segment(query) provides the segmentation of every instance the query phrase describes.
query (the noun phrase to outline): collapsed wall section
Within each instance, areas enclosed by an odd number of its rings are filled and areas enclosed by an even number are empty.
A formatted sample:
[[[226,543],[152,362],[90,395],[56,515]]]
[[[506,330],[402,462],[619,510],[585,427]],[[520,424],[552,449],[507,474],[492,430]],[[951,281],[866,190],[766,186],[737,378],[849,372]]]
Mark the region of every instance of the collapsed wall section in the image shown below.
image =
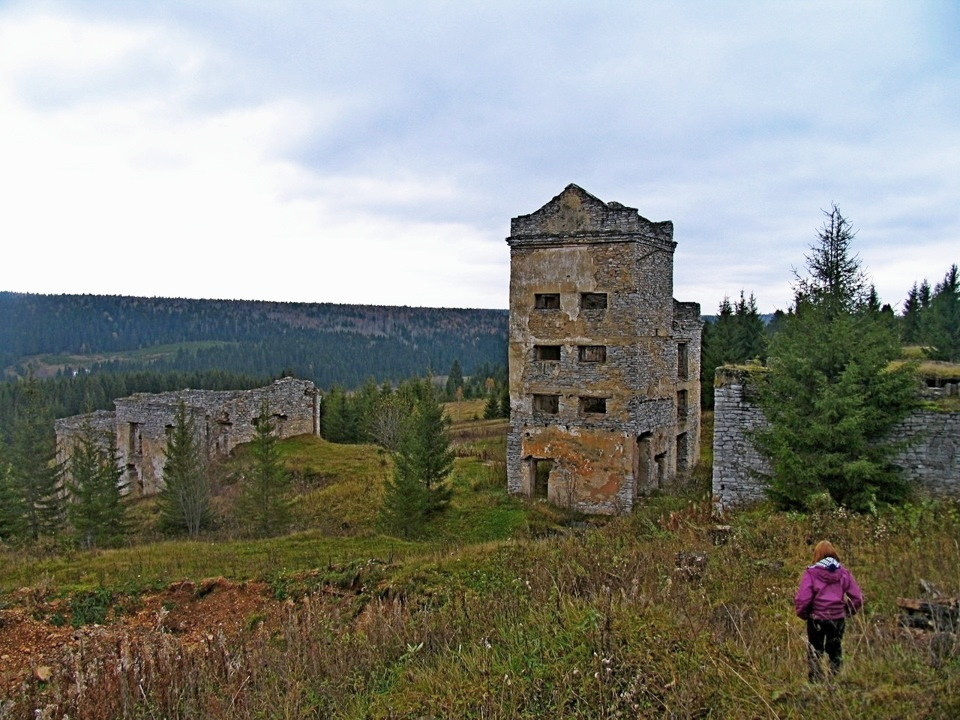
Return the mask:
[[[264,387],[250,390],[230,391],[186,390],[154,394],[138,394],[114,401],[116,412],[101,412],[57,421],[58,452],[65,461],[80,430],[93,422],[101,434],[108,434],[115,445],[118,464],[123,469],[126,491],[135,495],[152,495],[162,488],[167,437],[174,426],[179,406],[183,406],[208,459],[227,456],[237,445],[253,440],[256,430],[256,421],[266,407],[278,438],[307,434],[319,435],[319,393],[312,382],[291,378],[284,378]]]

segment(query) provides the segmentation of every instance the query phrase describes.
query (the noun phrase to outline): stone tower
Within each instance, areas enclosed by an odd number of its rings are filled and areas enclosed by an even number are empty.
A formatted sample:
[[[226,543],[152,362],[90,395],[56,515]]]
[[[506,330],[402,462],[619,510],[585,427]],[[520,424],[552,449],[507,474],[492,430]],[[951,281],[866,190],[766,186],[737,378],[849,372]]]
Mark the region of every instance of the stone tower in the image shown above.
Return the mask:
[[[619,513],[631,509],[637,497],[670,481],[699,460],[700,392],[699,386],[701,322],[698,304],[673,300],[673,224],[644,220],[635,208],[604,202],[572,184],[536,212],[511,219],[511,256],[509,355],[511,417],[507,451],[508,490],[592,513]]]

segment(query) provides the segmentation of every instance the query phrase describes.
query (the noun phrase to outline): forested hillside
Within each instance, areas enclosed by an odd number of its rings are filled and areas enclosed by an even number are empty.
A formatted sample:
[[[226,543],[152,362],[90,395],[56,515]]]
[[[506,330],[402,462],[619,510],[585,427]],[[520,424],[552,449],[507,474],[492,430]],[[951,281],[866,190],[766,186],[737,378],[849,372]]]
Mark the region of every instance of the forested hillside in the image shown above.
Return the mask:
[[[379,381],[403,379],[429,371],[444,375],[456,359],[467,375],[480,365],[506,364],[507,310],[450,309],[218,300],[204,300],[85,295],[41,295],[0,292],[0,366],[8,377],[25,375],[32,369],[40,375],[86,368],[95,372],[192,372],[215,370],[259,377],[275,376],[284,371],[315,382],[324,389],[336,384],[352,389],[371,377]]]

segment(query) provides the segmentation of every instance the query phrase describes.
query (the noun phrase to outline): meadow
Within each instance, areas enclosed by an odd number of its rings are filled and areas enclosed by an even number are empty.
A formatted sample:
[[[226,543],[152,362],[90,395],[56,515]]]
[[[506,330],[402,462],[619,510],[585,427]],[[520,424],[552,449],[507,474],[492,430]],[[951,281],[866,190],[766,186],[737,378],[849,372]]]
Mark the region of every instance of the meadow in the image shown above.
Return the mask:
[[[133,508],[143,531],[125,548],[90,553],[42,547],[0,553],[0,630],[26,608],[53,632],[56,619],[88,644],[68,645],[46,680],[36,674],[7,686],[0,702],[0,718],[638,718],[960,718],[960,651],[956,636],[901,626],[897,598],[920,597],[922,585],[960,596],[960,503],[922,500],[874,515],[855,515],[836,508],[813,514],[786,514],[761,506],[717,518],[709,494],[709,446],[692,476],[644,502],[632,515],[616,518],[585,518],[505,494],[504,423],[473,420],[477,412],[462,406],[453,430],[457,452],[453,507],[418,541],[399,541],[376,531],[376,508],[391,461],[374,446],[339,446],[306,437],[284,443],[285,462],[297,481],[299,530],[284,537],[243,541],[229,525],[196,543],[155,537],[148,503]],[[848,623],[843,672],[827,685],[806,683],[804,624],[793,615],[792,597],[816,539],[831,538],[864,589],[866,608]],[[228,586],[257,593],[257,603],[234,612],[236,623],[195,636],[168,626],[122,632],[129,619],[149,606],[159,619],[192,601],[226,602]],[[79,599],[101,603],[96,632],[70,615],[86,607]],[[222,476],[223,503],[230,499],[230,468]],[[150,604],[154,593],[165,594],[162,605]]]

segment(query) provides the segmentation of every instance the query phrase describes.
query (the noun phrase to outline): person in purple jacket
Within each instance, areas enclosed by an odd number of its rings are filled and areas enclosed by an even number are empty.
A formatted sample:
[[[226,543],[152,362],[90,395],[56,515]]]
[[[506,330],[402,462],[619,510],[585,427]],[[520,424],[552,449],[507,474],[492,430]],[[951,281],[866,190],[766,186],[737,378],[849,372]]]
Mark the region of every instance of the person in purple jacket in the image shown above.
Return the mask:
[[[814,549],[813,564],[805,570],[795,597],[796,615],[807,622],[808,652],[808,677],[812,683],[823,679],[821,659],[824,652],[828,655],[831,676],[840,669],[842,659],[842,642],[845,626],[845,618],[854,615],[863,605],[862,593],[851,572],[840,564],[837,552],[830,541],[819,541]]]

